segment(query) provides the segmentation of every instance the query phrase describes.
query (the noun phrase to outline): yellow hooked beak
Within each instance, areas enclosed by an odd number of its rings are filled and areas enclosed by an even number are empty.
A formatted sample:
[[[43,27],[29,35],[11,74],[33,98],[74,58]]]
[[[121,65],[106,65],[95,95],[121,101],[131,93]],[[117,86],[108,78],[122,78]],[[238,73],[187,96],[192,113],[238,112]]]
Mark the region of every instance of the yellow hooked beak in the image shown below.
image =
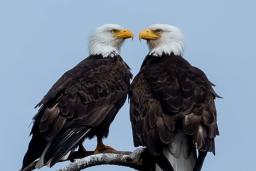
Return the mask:
[[[140,39],[151,40],[155,40],[159,38],[161,36],[150,29],[146,29],[142,31],[139,33],[139,39],[142,40]]]
[[[120,38],[124,39],[131,38],[133,39],[133,35],[134,36],[132,32],[130,30],[126,29],[120,29],[122,30],[117,30],[114,34],[114,35],[116,38]]]

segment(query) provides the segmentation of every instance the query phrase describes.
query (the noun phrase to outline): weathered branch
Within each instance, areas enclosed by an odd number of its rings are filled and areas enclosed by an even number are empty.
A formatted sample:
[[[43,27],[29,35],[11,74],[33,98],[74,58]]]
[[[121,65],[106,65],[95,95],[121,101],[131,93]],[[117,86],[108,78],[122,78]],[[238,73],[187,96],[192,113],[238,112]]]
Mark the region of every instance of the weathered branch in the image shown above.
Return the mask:
[[[106,165],[104,164],[112,165],[116,165],[129,167],[138,170],[145,170],[149,171],[152,167],[154,163],[148,155],[147,153],[149,153],[143,148],[139,148],[134,151],[135,152],[129,153],[125,152],[107,153],[92,155],[90,155],[82,159],[79,159],[64,168],[57,171],[79,171],[83,169],[98,165]]]
[[[79,153],[70,155],[69,158],[68,158],[59,162],[70,161],[75,161],[64,168],[59,170],[60,171],[79,171],[86,168],[98,165],[105,165],[107,164],[112,165],[116,165],[128,167],[138,170],[143,170],[150,171],[153,167],[154,169],[155,162],[152,158],[149,152],[143,148],[139,148],[134,151],[135,152],[121,151],[117,151],[113,153],[108,153],[94,154],[94,151],[86,151],[86,154]],[[25,168],[24,171],[29,171],[34,170],[36,165],[37,161],[35,161]]]

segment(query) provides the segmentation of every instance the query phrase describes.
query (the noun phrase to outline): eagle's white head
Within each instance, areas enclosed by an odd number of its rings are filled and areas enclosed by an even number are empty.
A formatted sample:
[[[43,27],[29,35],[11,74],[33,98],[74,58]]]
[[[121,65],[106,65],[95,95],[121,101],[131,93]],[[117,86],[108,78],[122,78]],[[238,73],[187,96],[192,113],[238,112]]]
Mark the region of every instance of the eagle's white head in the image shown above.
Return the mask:
[[[89,39],[89,51],[90,55],[97,55],[101,54],[104,57],[108,56],[112,54],[120,54],[120,49],[125,39],[134,37],[133,36],[133,34],[130,30],[126,29],[119,25],[115,24],[106,24],[96,28],[96,29],[94,33],[93,32]]]
[[[155,55],[160,57],[163,53],[168,54],[175,53],[173,54],[182,56],[183,55],[184,47],[184,38],[182,33],[177,27],[165,24],[153,24],[144,30],[140,32],[139,37],[141,39],[146,39],[149,47],[149,54]]]

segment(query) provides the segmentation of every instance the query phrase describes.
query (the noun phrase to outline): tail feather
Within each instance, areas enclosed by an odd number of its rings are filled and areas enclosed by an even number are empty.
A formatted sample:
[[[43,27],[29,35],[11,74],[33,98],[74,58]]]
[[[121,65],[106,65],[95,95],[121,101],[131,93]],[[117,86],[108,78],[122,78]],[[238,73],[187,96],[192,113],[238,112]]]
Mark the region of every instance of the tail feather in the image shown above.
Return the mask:
[[[159,165],[159,169],[160,167],[162,171],[174,171],[174,170],[171,164],[164,154],[162,152],[160,155],[155,157],[155,160],[158,167]]]
[[[23,163],[22,166],[21,171],[27,170],[26,167],[27,167],[36,160],[40,157],[45,148],[47,144],[46,140],[44,138],[41,134],[34,134],[29,144],[28,149],[23,159]]]
[[[163,152],[166,157],[172,165],[174,171],[192,171],[194,167],[196,160],[196,150],[195,148],[191,149],[189,145],[189,140],[187,136],[181,131],[180,131],[175,135],[174,140],[168,147],[163,150]],[[162,171],[162,169],[158,166],[156,166],[156,171]]]
[[[36,168],[40,168],[44,166],[45,165],[52,166],[59,161],[64,157],[72,150],[78,146],[79,142],[83,141],[88,133],[89,133],[90,129],[84,128],[72,128],[74,129],[69,129],[59,135],[52,140],[45,149],[42,154],[39,161],[37,163]]]

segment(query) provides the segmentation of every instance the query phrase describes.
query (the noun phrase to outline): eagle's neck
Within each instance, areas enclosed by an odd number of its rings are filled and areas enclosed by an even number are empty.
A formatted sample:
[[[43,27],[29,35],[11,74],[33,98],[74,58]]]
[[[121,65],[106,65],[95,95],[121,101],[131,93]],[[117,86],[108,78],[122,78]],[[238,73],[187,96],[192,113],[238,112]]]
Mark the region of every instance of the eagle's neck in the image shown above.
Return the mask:
[[[120,54],[120,50],[112,46],[108,46],[99,44],[92,44],[89,49],[90,56],[91,55],[102,55],[104,57],[112,57],[116,56]]]
[[[162,54],[167,54],[171,55],[173,52],[173,54],[178,56],[182,56],[184,51],[184,43],[181,41],[171,40],[173,41],[164,41],[158,42],[154,41],[152,42],[148,42],[149,48],[150,50],[149,55],[158,56],[160,57],[164,55]]]

